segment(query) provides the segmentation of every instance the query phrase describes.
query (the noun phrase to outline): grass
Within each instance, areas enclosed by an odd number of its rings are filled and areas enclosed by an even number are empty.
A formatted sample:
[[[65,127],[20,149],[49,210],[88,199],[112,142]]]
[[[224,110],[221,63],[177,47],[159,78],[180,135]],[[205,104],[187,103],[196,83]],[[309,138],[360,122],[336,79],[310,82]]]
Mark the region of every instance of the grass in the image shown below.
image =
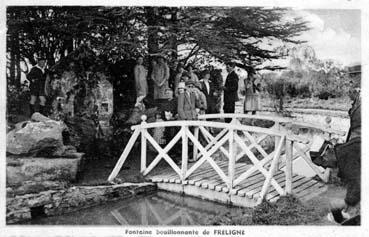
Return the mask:
[[[303,203],[293,196],[286,196],[281,198],[274,203],[271,203],[267,201],[262,202],[262,203],[254,208],[242,208],[236,213],[232,212],[228,212],[222,215],[218,215],[206,221],[210,225],[299,225],[314,224],[318,222],[327,214],[327,210],[307,205]]]
[[[313,223],[321,218],[326,212],[321,212],[317,210],[312,206],[308,206],[302,203],[296,197],[292,196],[286,196],[282,197],[275,203],[264,202],[257,206],[253,212],[252,217],[253,224],[260,225],[294,225],[309,224]]]

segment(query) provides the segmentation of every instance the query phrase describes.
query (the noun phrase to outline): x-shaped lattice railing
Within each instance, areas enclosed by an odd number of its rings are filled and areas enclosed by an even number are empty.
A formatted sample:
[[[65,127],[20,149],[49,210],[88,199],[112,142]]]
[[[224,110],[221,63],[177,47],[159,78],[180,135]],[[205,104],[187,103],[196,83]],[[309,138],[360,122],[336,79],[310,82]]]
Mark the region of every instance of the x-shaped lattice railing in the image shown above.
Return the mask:
[[[139,135],[141,135],[141,171],[144,176],[150,173],[158,164],[161,160],[165,160],[180,178],[183,184],[187,184],[186,180],[206,161],[212,169],[214,169],[221,179],[227,186],[229,191],[232,192],[234,188],[249,177],[253,173],[259,171],[265,178],[261,191],[259,200],[263,199],[272,185],[280,195],[291,192],[293,145],[293,141],[306,142],[305,140],[294,137],[293,138],[273,129],[269,129],[246,126],[239,123],[234,120],[232,124],[202,121],[183,121],[151,123],[147,123],[144,121],[139,125],[133,127],[134,132],[115,167],[107,180],[112,181],[117,175]],[[158,143],[148,132],[148,128],[167,127],[169,126],[176,126],[181,128],[163,149]],[[285,152],[285,161],[286,189],[284,190],[273,177],[278,167],[283,148]],[[245,155],[252,161],[253,166],[236,177],[236,162]],[[180,141],[182,142],[182,153],[180,168],[167,153]],[[213,158],[214,153],[220,150],[228,159],[228,173],[224,172],[220,166],[216,162]],[[274,136],[276,141],[274,150],[269,154],[264,150],[260,144],[267,136]],[[151,144],[158,153],[151,163],[147,165],[147,141]],[[194,150],[193,157],[196,162],[190,167],[188,167],[188,151],[189,141],[193,144]],[[213,135],[205,128],[209,127],[221,130],[217,135]],[[254,154],[253,148],[263,156],[260,161]],[[205,141],[199,142],[200,131]],[[241,147],[241,152],[237,154],[237,146]],[[240,131],[244,137],[241,138],[238,134]],[[257,139],[252,135],[258,134]],[[228,142],[228,148],[224,146]],[[302,152],[295,148],[298,152]]]

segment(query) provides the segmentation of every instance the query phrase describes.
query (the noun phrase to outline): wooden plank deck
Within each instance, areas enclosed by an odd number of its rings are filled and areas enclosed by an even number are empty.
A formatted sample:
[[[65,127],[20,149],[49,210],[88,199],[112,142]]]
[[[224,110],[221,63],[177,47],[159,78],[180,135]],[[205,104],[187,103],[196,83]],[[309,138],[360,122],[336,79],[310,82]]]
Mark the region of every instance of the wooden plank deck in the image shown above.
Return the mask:
[[[257,205],[257,200],[260,194],[265,178],[259,171],[254,172],[251,176],[234,187],[231,191],[217,173],[206,161],[195,171],[187,179],[183,184],[179,176],[173,169],[169,167],[157,172],[153,172],[145,177],[149,181],[157,183],[159,189],[176,192],[209,200],[237,206],[251,207]],[[313,179],[294,174],[292,177],[292,193],[299,198],[303,200],[307,200],[327,190],[327,186],[323,183]],[[253,166],[238,162],[236,163],[235,178]],[[267,201],[275,202],[280,196],[278,192],[271,186],[266,196]],[[274,177],[277,183],[283,188],[285,187],[285,175],[283,171],[277,170]],[[226,174],[228,173],[228,163],[225,161],[215,161],[221,170]],[[193,165],[194,164],[189,164],[189,168]]]

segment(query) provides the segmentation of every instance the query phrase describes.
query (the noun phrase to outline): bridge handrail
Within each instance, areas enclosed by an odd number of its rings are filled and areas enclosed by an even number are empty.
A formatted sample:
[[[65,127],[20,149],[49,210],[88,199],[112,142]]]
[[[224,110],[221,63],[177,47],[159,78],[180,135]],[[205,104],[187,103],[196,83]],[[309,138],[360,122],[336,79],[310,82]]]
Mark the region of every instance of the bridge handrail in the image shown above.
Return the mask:
[[[235,130],[239,130],[266,134],[274,136],[286,136],[286,139],[297,142],[305,144],[309,143],[308,139],[292,135],[285,132],[278,131],[278,129],[257,127],[245,125],[231,124],[219,122],[210,121],[194,120],[177,120],[175,121],[156,122],[148,123],[142,123],[138,125],[135,125],[130,128],[133,130],[137,130],[153,128],[162,127],[172,127],[193,126],[197,127],[201,126],[204,127],[223,128]]]
[[[210,163],[211,168],[216,171],[220,178],[227,186],[227,190],[232,192],[234,187],[242,182],[255,172],[259,171],[265,178],[258,202],[263,199],[271,186],[281,195],[287,194],[292,192],[292,173],[293,159],[297,153],[308,163],[317,174],[323,180],[323,176],[319,170],[315,170],[308,154],[296,145],[309,146],[309,139],[299,137],[285,131],[281,131],[279,121],[271,128],[250,126],[241,124],[237,118],[242,117],[247,117],[256,118],[252,116],[233,114],[218,114],[213,117],[220,117],[223,115],[230,115],[232,119],[231,123],[226,123],[213,121],[195,120],[183,120],[147,123],[146,116],[142,116],[142,123],[131,127],[134,131],[132,135],[113,170],[108,178],[108,182],[113,182],[127,158],[137,139],[141,137],[141,173],[145,176],[158,165],[161,160],[165,160],[180,178],[182,185],[186,183],[188,178],[205,162]],[[178,127],[180,128],[174,137],[162,147],[147,130],[151,128],[162,128],[164,127]],[[253,164],[251,168],[241,174],[236,175],[236,162],[245,155],[248,157]],[[168,154],[168,151],[173,148],[178,141],[181,141],[182,148],[181,157],[181,163],[179,167]],[[226,172],[218,166],[212,156],[219,149],[228,159],[228,172]],[[285,162],[285,189],[274,179],[274,175],[279,166],[279,162]],[[265,151],[260,142],[268,136],[274,136],[274,151],[270,153]],[[154,159],[147,165],[147,144],[151,144],[158,153]],[[196,162],[189,168],[189,158],[188,147],[191,142],[193,146],[193,158]],[[223,130],[215,135],[205,129],[210,128],[221,128]],[[201,143],[199,138],[200,132],[206,141],[205,144]],[[264,158],[257,157],[253,149],[255,149]],[[253,137],[253,133],[261,133],[261,136]],[[247,139],[246,140],[240,134],[240,130]],[[284,122],[287,120],[282,118],[278,120]],[[226,143],[228,144],[228,148],[222,147]],[[268,121],[272,119],[267,117]]]
[[[256,115],[237,113],[218,113],[216,114],[203,114],[198,116],[199,119],[207,119],[226,118],[248,118],[255,119],[272,121],[277,122],[288,122],[291,120],[286,118],[275,116],[270,116]]]
[[[293,119],[277,117],[278,116],[272,116],[254,115],[237,113],[233,114],[227,113],[221,113],[219,114],[209,114],[199,115],[199,119],[210,119],[231,118],[236,119],[245,118],[272,121],[276,123],[289,123],[297,126],[309,128],[317,129],[330,134],[336,134],[341,136],[345,136],[346,132],[339,130],[324,127],[320,125],[312,123],[300,121],[293,120]]]

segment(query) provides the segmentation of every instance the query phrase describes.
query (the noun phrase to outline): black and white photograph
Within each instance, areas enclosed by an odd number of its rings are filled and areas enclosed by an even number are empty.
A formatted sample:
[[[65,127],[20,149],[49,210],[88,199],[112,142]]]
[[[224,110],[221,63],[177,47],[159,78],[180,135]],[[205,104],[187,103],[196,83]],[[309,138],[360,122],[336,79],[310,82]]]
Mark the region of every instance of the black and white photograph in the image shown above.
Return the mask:
[[[291,5],[270,1],[269,5],[229,5],[225,2],[195,5],[184,2],[169,5],[129,1],[132,5],[121,2],[74,3],[30,1],[3,4],[2,14],[5,21],[0,30],[4,45],[2,55],[2,113],[4,124],[2,134],[3,185],[1,190],[5,228],[10,228],[17,237],[15,229],[66,227],[114,227],[116,236],[248,236],[247,227],[285,226],[310,226],[308,230],[320,227],[343,230],[342,226],[362,227],[361,193],[361,103],[363,87],[362,73],[368,53],[363,50],[365,13],[360,1],[333,0],[331,5]],[[50,230],[44,235],[79,236],[77,232],[66,235],[60,230],[54,233]]]

